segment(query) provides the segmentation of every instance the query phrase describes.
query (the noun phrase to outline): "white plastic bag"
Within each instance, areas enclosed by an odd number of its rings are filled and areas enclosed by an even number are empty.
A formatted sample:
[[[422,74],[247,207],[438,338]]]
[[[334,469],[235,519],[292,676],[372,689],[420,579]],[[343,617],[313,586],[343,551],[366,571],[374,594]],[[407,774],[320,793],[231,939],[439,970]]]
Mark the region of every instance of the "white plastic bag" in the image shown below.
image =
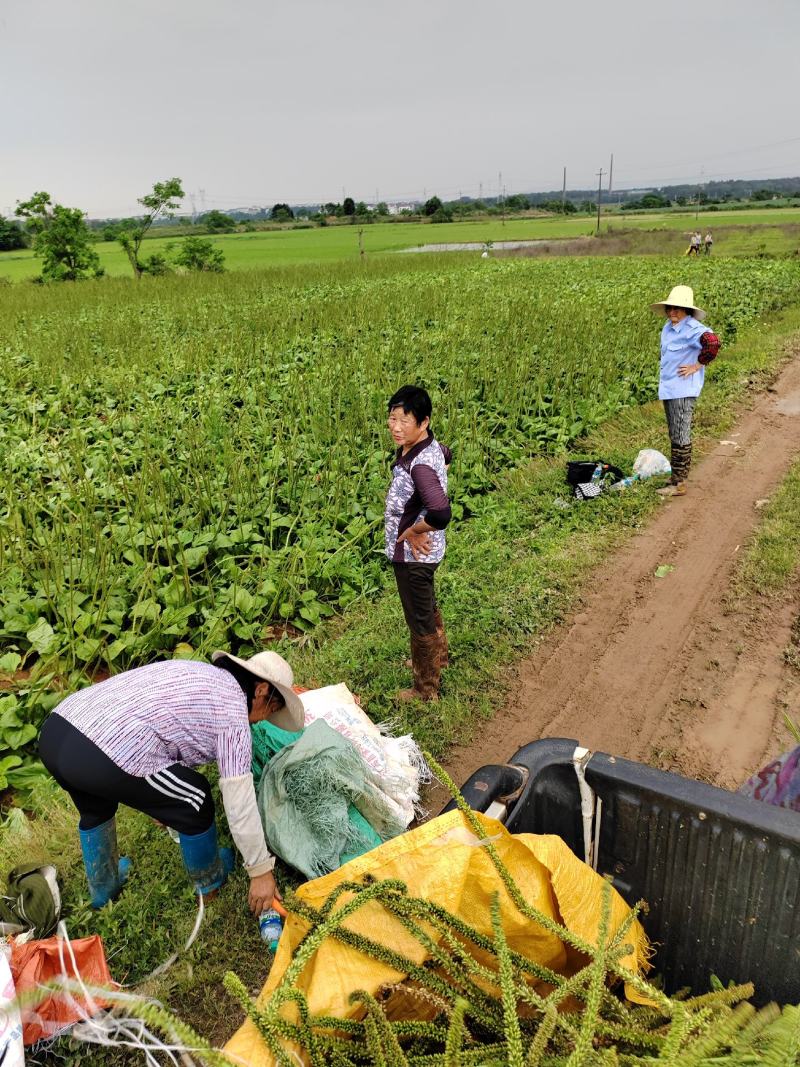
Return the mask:
[[[0,1063],[5,1067],[24,1067],[25,1062],[21,1020],[19,1009],[15,1002],[15,987],[8,960],[5,946],[0,945]]]
[[[671,473],[671,465],[667,458],[660,452],[654,449],[644,449],[639,452],[633,465],[633,472],[642,480],[658,475]]]

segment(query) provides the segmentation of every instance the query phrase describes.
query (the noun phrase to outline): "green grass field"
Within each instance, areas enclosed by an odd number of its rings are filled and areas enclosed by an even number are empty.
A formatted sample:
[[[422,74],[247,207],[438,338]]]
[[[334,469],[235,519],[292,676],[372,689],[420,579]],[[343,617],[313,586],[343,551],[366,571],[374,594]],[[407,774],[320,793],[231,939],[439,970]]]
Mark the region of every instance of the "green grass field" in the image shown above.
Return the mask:
[[[435,225],[416,223],[371,224],[363,226],[363,246],[366,254],[385,253],[427,244],[512,240],[554,240],[594,234],[594,219],[581,215],[577,218],[510,218],[504,225],[500,219]],[[337,226],[292,229],[223,235],[211,239],[224,252],[226,267],[231,270],[246,270],[269,266],[288,266],[306,263],[320,263],[359,258],[358,226]],[[784,209],[705,213],[696,221],[693,213],[634,216],[614,213],[603,216],[601,229],[604,234],[626,229],[688,232],[696,227],[717,230],[722,227],[777,227],[800,222],[800,210]],[[0,276],[16,282],[39,275],[39,263],[30,250],[0,254]],[[126,255],[118,244],[102,242],[96,246],[104,269],[110,276],[132,276]],[[160,252],[180,238],[159,238],[148,240],[144,248],[144,255]],[[718,236],[716,253],[725,254],[727,245]],[[748,246],[735,248],[737,254],[756,250]]]

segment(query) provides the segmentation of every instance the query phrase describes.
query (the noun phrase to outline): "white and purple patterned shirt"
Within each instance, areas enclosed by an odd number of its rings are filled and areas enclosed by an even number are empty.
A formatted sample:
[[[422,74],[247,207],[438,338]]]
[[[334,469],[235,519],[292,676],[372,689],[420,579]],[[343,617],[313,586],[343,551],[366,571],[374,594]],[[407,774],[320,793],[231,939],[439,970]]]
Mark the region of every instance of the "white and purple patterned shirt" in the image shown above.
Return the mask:
[[[66,698],[54,710],[95,744],[125,772],[140,777],[155,774],[174,763],[194,767],[216,761],[222,779],[251,774],[252,747],[246,697],[238,683],[228,671],[206,663],[184,660],[170,660],[132,669],[80,690]]]
[[[450,521],[451,510],[447,492],[447,466],[451,460],[451,451],[435,439],[429,430],[428,436],[404,455],[398,449],[392,470],[392,481],[386,497],[385,512],[385,554],[391,562],[410,562],[439,563],[445,555],[445,528]],[[433,528],[429,535],[431,543],[431,553],[416,560],[407,542],[398,542],[398,537],[421,518]]]

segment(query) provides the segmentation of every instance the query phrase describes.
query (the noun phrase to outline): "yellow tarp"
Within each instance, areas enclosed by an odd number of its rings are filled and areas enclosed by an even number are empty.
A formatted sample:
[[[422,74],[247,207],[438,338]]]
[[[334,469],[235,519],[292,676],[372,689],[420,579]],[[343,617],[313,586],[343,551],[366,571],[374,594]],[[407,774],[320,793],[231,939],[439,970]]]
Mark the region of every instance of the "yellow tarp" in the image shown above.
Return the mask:
[[[512,949],[567,976],[586,962],[556,937],[518,913],[488,855],[460,812],[454,810],[388,842],[327,875],[300,886],[297,896],[318,909],[334,888],[344,881],[361,881],[366,877],[404,880],[411,895],[435,901],[491,938],[490,900],[499,891],[505,934]],[[577,858],[559,837],[545,835],[511,835],[499,821],[478,815],[482,828],[511,872],[526,901],[592,944],[597,942],[603,879]],[[382,986],[399,981],[405,975],[331,938],[322,943],[296,984],[307,996],[310,1013],[346,1017],[357,1010],[348,1001],[355,989],[374,993]],[[346,928],[382,942],[420,965],[427,958],[423,946],[377,902],[370,902],[344,922]],[[251,1067],[272,1067],[273,1060],[252,1022],[248,1019],[224,1048],[233,1062]],[[309,927],[294,915],[289,917],[279,944],[276,958],[258,1002],[265,1003],[279,984],[295,950]],[[633,972],[642,973],[647,969],[648,943],[643,929],[637,922],[626,937],[634,951],[621,962]],[[630,910],[619,894],[613,891],[610,931],[614,933]]]

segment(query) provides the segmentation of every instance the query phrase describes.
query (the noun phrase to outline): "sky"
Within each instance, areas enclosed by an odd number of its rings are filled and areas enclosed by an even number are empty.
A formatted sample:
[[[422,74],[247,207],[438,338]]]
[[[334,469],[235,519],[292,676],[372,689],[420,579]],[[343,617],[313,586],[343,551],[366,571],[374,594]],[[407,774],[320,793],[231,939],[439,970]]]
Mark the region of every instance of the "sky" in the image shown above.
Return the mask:
[[[638,0],[608,0],[604,3],[528,0],[283,0],[0,0],[0,214],[40,189],[96,218],[129,215],[156,180],[179,176],[198,209],[338,201],[346,194],[370,202],[485,195],[559,189],[565,165],[568,188],[593,188],[614,154],[613,187],[636,188],[731,177],[800,176],[800,113],[797,106],[800,5],[796,0],[684,0],[655,6]]]

